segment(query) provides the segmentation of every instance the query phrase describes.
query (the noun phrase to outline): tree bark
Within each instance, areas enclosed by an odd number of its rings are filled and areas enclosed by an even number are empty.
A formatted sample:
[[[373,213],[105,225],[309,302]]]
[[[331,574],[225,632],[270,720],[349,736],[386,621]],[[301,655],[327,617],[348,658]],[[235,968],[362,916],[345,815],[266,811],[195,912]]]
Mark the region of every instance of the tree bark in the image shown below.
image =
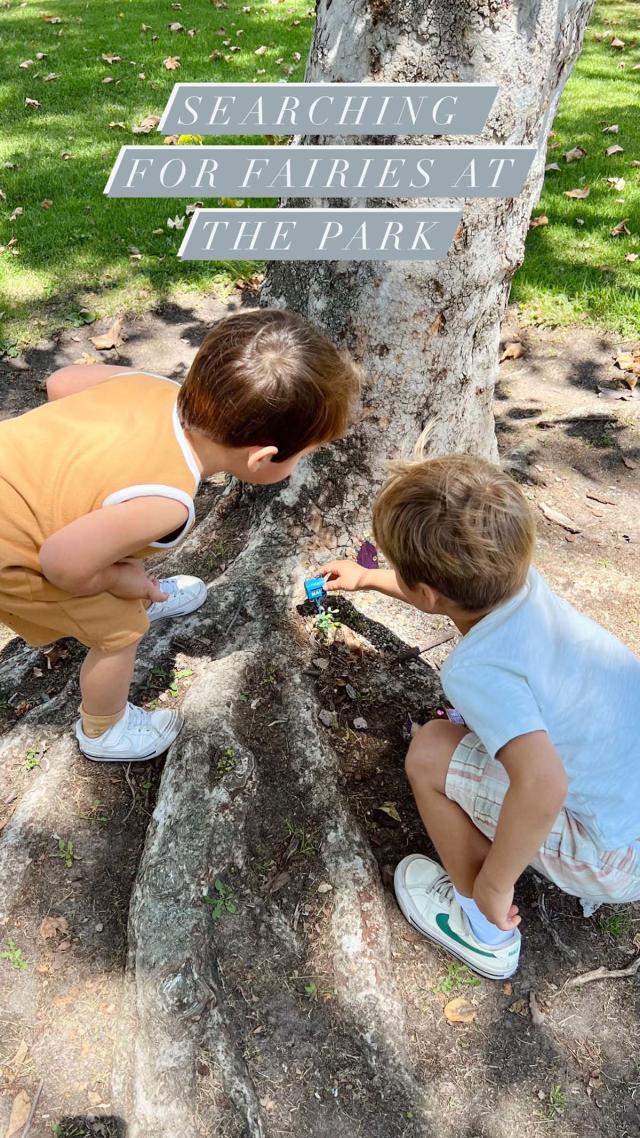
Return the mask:
[[[497,457],[492,406],[500,329],[514,272],[522,262],[529,218],[542,186],[547,138],[562,89],[579,51],[593,0],[457,0],[319,0],[315,33],[305,76],[306,81],[441,82],[493,82],[500,88],[482,136],[453,138],[454,144],[535,145],[539,151],[521,195],[515,199],[472,199],[466,202],[461,226],[447,258],[438,262],[270,262],[261,301],[298,310],[352,350],[366,373],[365,416],[359,432],[375,473],[380,460],[413,442],[429,419],[434,422],[431,444],[434,454],[459,451]],[[299,138],[295,142],[433,143],[433,137],[398,136],[392,140],[361,136],[353,139]],[[454,202],[396,201],[357,204],[401,206],[449,205]],[[339,204],[315,199],[313,205]]]

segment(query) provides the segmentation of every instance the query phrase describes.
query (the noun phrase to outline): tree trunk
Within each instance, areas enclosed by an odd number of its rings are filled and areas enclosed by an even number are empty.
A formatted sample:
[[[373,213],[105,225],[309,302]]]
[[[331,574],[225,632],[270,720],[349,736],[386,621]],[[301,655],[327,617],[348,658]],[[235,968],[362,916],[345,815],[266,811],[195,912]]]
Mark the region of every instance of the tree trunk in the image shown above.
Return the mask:
[[[426,422],[433,419],[432,452],[463,451],[496,458],[492,402],[496,378],[498,341],[512,276],[522,261],[529,218],[542,185],[547,137],[563,86],[579,51],[593,0],[434,0],[319,0],[315,34],[305,77],[307,81],[442,82],[493,82],[500,88],[482,136],[453,138],[455,144],[536,145],[538,154],[521,195],[515,199],[471,199],[465,203],[462,223],[447,259],[437,262],[270,262],[261,301],[295,309],[323,327],[339,342],[348,345],[363,365],[368,381],[365,397],[366,416],[359,432],[374,463],[414,441]],[[350,139],[312,138],[295,141],[360,143],[387,142],[433,144],[432,137],[360,138]],[[376,201],[372,205],[426,205],[426,200],[405,203]],[[339,204],[315,200],[314,205]]]
[[[185,705],[187,727],[168,756],[134,891],[113,1100],[128,1126],[127,1138],[273,1138],[285,1134],[303,1138],[453,1138],[462,1132],[442,1114],[435,1057],[420,1052],[421,1003],[394,957],[407,934],[363,829],[367,819],[390,800],[401,797],[404,721],[434,708],[439,696],[437,677],[425,664],[402,658],[402,639],[346,602],[338,602],[341,625],[332,644],[325,643],[302,596],[302,578],[328,554],[353,552],[368,530],[372,493],[384,474],[384,460],[414,441],[427,420],[435,419],[432,448],[496,456],[492,410],[499,332],[512,274],[521,261],[528,218],[541,184],[546,138],[562,87],[579,50],[592,0],[432,0],[320,0],[307,79],[497,81],[501,90],[482,141],[538,144],[540,155],[518,200],[471,200],[452,250],[442,263],[273,263],[267,274],[261,302],[299,310],[355,354],[367,374],[363,415],[349,437],[303,464],[285,488],[266,491],[230,488],[162,572],[198,568],[210,543],[248,517],[244,548],[215,582],[203,612],[150,634],[140,659],[140,670],[182,651],[195,672]],[[27,811],[6,827],[0,897],[6,911],[29,870],[20,843],[31,841]],[[63,788],[74,756],[70,744],[50,749],[52,768]],[[34,665],[27,649],[9,661],[5,681]],[[25,716],[25,739],[34,723],[53,722],[50,709]],[[52,710],[72,709],[75,692],[72,682]],[[361,734],[354,726],[354,708],[368,724]],[[54,804],[40,826],[55,829]]]

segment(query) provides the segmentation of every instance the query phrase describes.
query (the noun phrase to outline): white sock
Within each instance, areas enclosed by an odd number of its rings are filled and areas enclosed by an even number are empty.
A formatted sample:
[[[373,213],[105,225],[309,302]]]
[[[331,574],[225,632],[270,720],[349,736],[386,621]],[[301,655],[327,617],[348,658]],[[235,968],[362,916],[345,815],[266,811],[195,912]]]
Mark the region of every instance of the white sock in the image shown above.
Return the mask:
[[[482,943],[490,945],[498,945],[507,941],[513,936],[513,932],[507,932],[499,928],[484,916],[474,900],[461,895],[454,887],[454,897],[467,916],[474,934]]]

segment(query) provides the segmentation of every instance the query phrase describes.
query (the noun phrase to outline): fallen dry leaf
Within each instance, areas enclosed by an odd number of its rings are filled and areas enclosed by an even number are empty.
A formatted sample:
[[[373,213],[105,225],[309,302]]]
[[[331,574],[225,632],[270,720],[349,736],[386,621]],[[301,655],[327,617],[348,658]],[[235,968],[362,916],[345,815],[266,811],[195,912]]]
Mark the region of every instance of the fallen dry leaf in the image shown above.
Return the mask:
[[[579,160],[587,155],[586,151],[582,146],[577,146],[564,153],[565,162],[570,163]]]
[[[126,130],[126,126],[124,122],[120,121],[112,121],[108,124],[110,129],[119,129]]]
[[[55,938],[58,934],[65,935],[69,932],[69,927],[67,919],[61,916],[51,916],[43,919],[40,925],[40,935],[45,939],[50,939]]]
[[[59,74],[51,72],[44,77],[44,82],[51,82],[59,79]]]
[[[268,50],[266,46],[262,45],[255,49],[254,53],[256,56],[260,56],[264,55],[267,51]]]
[[[185,213],[187,217],[191,216],[197,209],[203,208],[204,204],[202,201],[196,201],[198,202],[188,204],[185,209]]]
[[[624,177],[608,177],[606,180],[608,185],[609,185],[617,192],[621,192],[625,189],[626,182]]]
[[[173,22],[168,25],[170,32],[174,33],[178,33],[185,30],[183,25],[178,22]]]
[[[34,60],[28,59],[19,63],[19,69],[28,69],[34,65]]]
[[[624,153],[624,148],[618,144],[614,144],[607,148],[605,152],[606,156],[610,157],[614,156],[618,154]]]
[[[581,528],[566,515],[546,503],[540,502],[539,507],[545,518],[567,530],[571,533],[577,534],[581,532]]]
[[[101,81],[103,85],[109,84],[114,82],[115,81],[113,77],[111,76],[105,76]]]
[[[37,52],[36,55],[36,60],[40,61],[46,58],[47,58],[48,53],[42,52]]]
[[[622,460],[624,465],[629,469],[634,470],[638,468],[638,462],[637,462],[623,455]]]
[[[468,1024],[475,1020],[477,1012],[474,1006],[463,996],[459,996],[448,1002],[443,1009],[444,1015],[448,1022]]]
[[[640,375],[640,348],[630,351],[625,351],[619,352],[615,359],[615,363],[621,370],[631,372]]]
[[[101,59],[105,62],[110,64],[122,61],[122,58],[120,55],[109,52],[101,54]]]
[[[123,317],[117,317],[108,330],[108,331],[95,337],[90,337],[91,341],[98,350],[109,350],[113,348],[118,348],[125,338],[123,334]]]
[[[184,228],[185,220],[185,216],[175,215],[175,218],[167,218],[167,229],[174,229],[181,230]]]
[[[129,251],[130,260],[139,260],[142,258],[142,254],[140,250],[135,246],[130,246],[128,251]]]
[[[41,103],[37,100],[32,98],[26,97],[24,105],[28,108],[41,108]]]
[[[73,154],[70,152],[66,152],[66,151],[62,153],[61,158],[64,160],[69,160],[73,158]]]
[[[564,192],[564,196],[573,199],[578,199],[582,200],[587,198],[590,193],[590,187],[586,186],[581,188],[577,188]]]
[[[180,61],[180,57],[173,56],[169,56],[163,60],[163,65],[165,69],[170,70],[175,70],[179,69],[181,65]]]
[[[147,134],[156,128],[160,121],[160,116],[151,114],[146,116],[139,125],[132,127],[132,133],[137,134],[142,133]]]
[[[626,224],[629,218],[625,218],[610,230],[610,234],[612,237],[616,237],[625,235],[630,236],[630,231]]]
[[[53,201],[49,199],[45,199],[39,204],[44,211],[50,209],[53,204]]]
[[[529,223],[529,229],[536,228],[542,226],[546,226],[549,222],[548,215],[542,215],[531,219]]]
[[[31,1101],[24,1090],[20,1090],[14,1098],[12,1106],[5,1138],[12,1138],[20,1133],[25,1126],[31,1110]]]
[[[519,341],[513,341],[506,345],[502,354],[499,359],[499,363],[508,360],[520,359],[526,353],[523,344]]]
[[[23,207],[16,207],[13,212],[10,216],[9,221],[12,222],[18,218],[23,215],[24,211]]]
[[[633,160],[629,163],[631,167],[636,167],[636,168],[640,167],[640,160]]]
[[[545,166],[545,172],[560,172],[560,166],[556,163],[550,163]]]
[[[624,259],[626,262],[633,263],[637,260],[640,255],[635,253],[626,254]]]
[[[617,134],[619,131],[619,124],[612,124],[604,127],[602,132],[604,133]]]
[[[54,25],[60,24],[62,22],[62,18],[58,16],[54,16],[46,14],[42,14],[41,19],[45,22]]]
[[[614,48],[619,50],[624,49],[625,45],[625,41],[621,40],[619,37],[615,37],[610,41],[610,46]]]

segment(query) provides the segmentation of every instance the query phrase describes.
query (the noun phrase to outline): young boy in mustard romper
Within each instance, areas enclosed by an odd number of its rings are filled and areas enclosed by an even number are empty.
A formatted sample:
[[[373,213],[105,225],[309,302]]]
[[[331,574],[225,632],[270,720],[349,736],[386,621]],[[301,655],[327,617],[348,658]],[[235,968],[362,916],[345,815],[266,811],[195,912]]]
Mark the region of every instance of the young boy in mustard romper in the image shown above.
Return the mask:
[[[96,762],[150,759],[164,752],[181,730],[182,718],[176,710],[146,711],[127,702],[137,648],[151,621],[191,613],[206,601],[206,585],[197,578],[182,576],[159,580],[146,574],[142,558],[178,546],[194,524],[194,497],[202,480],[222,470],[250,483],[266,485],[287,479],[302,456],[345,432],[360,376],[353,362],[297,315],[277,308],[237,312],[220,321],[205,339],[182,386],[163,377],[107,365],[69,366],[53,374],[47,384],[49,403],[0,424],[0,620],[33,646],[44,646],[61,637],[73,637],[90,649],[80,672],[82,702],[75,732],[81,751]]]

